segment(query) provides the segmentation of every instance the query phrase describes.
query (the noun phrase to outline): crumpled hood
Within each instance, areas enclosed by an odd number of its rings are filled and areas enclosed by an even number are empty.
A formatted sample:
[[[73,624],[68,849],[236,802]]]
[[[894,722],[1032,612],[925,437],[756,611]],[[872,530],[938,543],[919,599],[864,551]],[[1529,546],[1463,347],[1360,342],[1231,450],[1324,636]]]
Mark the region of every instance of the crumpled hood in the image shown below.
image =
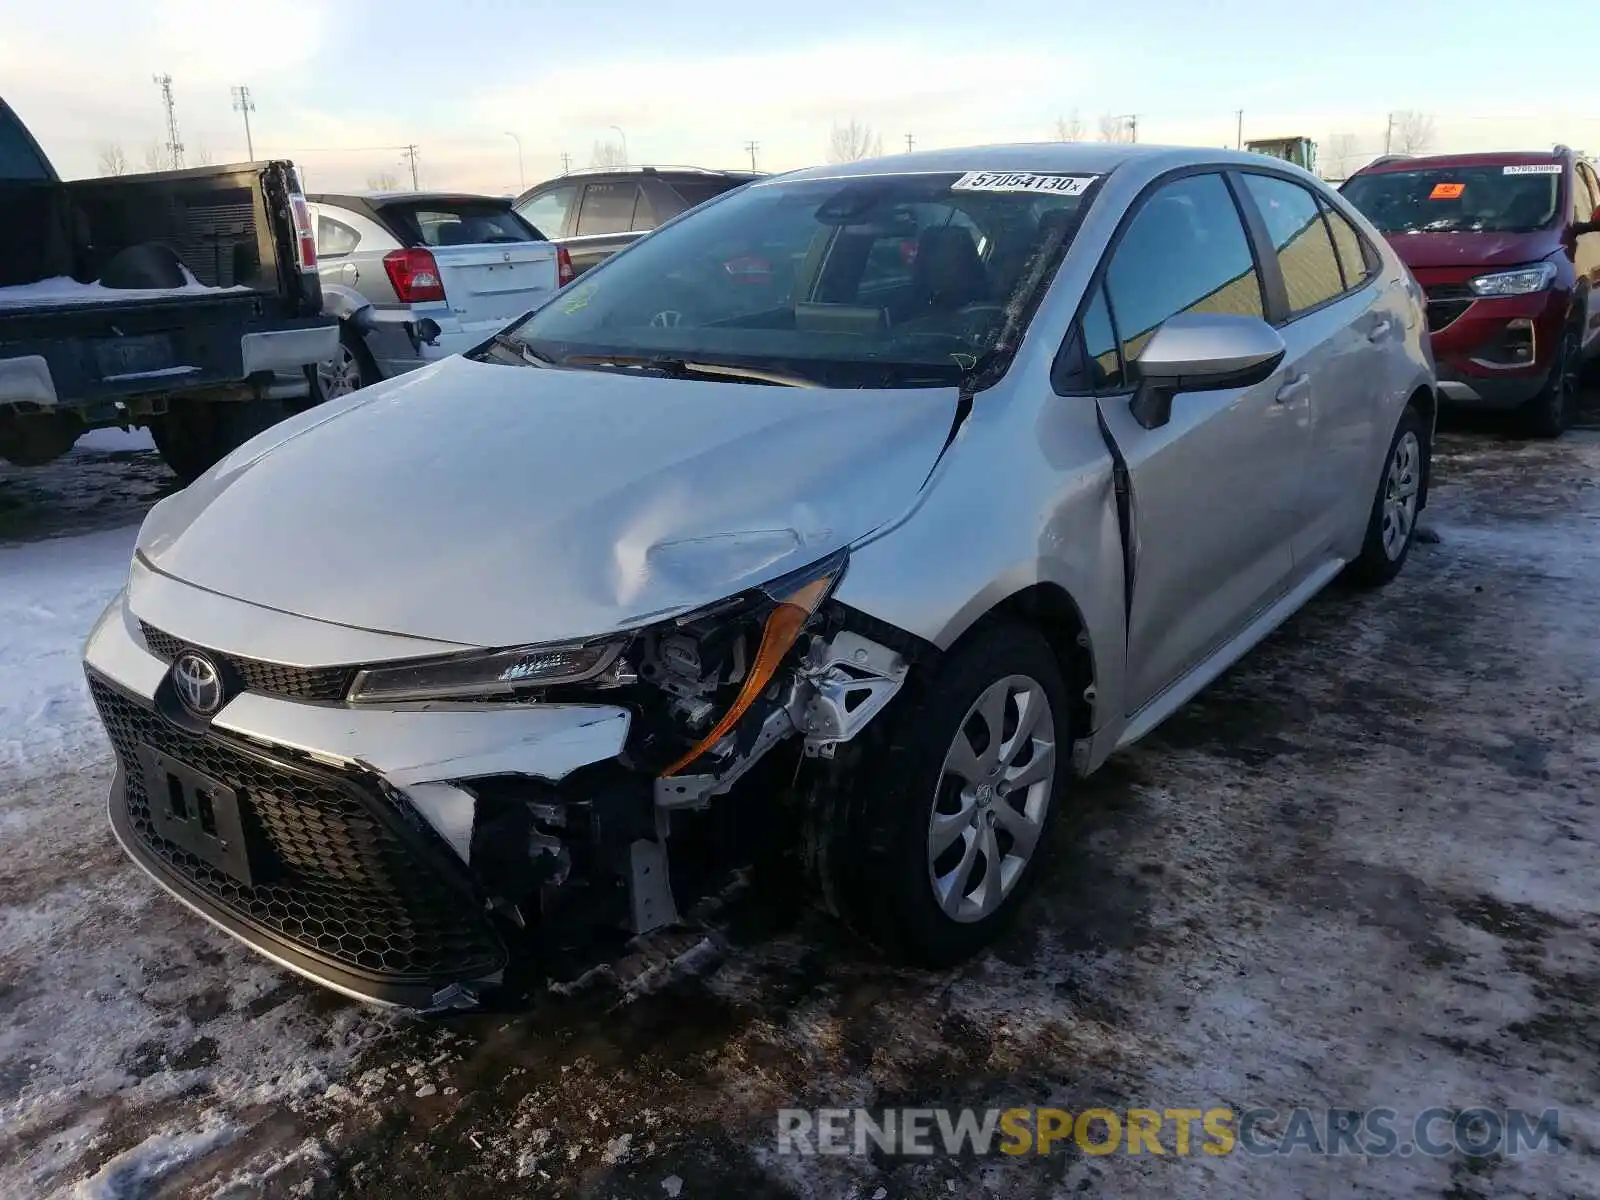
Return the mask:
[[[1413,269],[1447,267],[1480,267],[1488,269],[1523,265],[1540,261],[1560,247],[1559,239],[1547,231],[1529,233],[1421,233],[1388,235],[1387,240],[1407,266]]]
[[[706,604],[821,558],[898,516],[913,502],[949,435],[958,397],[956,389],[823,390],[480,364],[457,357],[307,412],[247,443],[192,486],[152,509],[138,540],[141,554],[161,572],[215,592],[298,615],[369,629],[487,647],[591,636]]]

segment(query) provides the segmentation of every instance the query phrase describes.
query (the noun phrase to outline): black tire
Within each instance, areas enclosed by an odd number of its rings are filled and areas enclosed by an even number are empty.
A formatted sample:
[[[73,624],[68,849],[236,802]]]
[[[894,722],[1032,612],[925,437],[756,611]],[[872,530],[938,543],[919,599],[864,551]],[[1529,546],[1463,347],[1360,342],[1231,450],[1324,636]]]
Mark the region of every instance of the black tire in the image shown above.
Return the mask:
[[[167,414],[154,419],[150,425],[152,436],[163,459],[185,485],[190,484],[234,449],[290,415],[287,406],[280,400],[261,398],[243,401],[190,399],[172,401]]]
[[[1521,414],[1527,435],[1538,438],[1557,438],[1569,428],[1576,404],[1581,366],[1581,353],[1577,332],[1570,326],[1563,334],[1549,378],[1542,389],[1523,409]]]
[[[1398,422],[1386,454],[1370,512],[1368,525],[1360,555],[1345,569],[1344,579],[1354,586],[1368,588],[1382,586],[1396,577],[1403,567],[1415,542],[1417,521],[1420,515],[1421,488],[1425,482],[1430,449],[1427,432],[1421,417],[1414,406],[1408,404]],[[1416,488],[1410,524],[1397,548],[1386,541],[1386,530],[1392,516],[1386,513],[1386,502],[1390,499],[1391,476],[1396,467],[1397,453],[1408,436],[1414,439],[1417,457],[1414,466]]]
[[[926,966],[946,966],[971,956],[996,937],[1017,912],[1049,851],[1050,834],[1069,782],[1071,755],[1068,692],[1056,657],[1045,637],[1029,626],[996,619],[977,630],[939,661],[931,677],[918,685],[914,676],[892,708],[850,783],[818,833],[830,905],[846,922],[892,958]],[[958,921],[944,912],[936,898],[929,859],[931,823],[937,803],[948,811],[956,778],[943,772],[946,758],[973,705],[992,686],[1010,676],[1026,677],[1043,690],[1053,728],[1053,778],[1039,788],[1047,803],[1033,849],[998,906],[977,920]],[[994,836],[1001,836],[993,813],[983,812]],[[973,865],[975,887],[989,871],[987,858],[981,876]],[[1002,859],[1016,843],[1000,839]],[[981,836],[982,825],[972,823],[973,837]],[[1015,763],[1025,765],[1028,755],[1019,752]],[[1013,802],[995,795],[994,806]],[[1008,701],[1007,722],[1017,712]]]

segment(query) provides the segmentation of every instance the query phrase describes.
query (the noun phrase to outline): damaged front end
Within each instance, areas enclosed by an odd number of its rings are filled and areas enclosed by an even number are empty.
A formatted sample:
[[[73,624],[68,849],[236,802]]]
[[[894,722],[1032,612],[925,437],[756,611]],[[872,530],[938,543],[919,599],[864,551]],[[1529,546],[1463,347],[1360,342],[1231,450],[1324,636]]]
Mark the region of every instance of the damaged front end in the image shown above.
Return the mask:
[[[450,781],[472,804],[466,861],[490,911],[513,928],[559,937],[599,925],[641,934],[679,920],[669,844],[783,744],[793,756],[832,758],[836,747],[856,737],[900,690],[910,668],[905,654],[853,629],[850,614],[828,600],[847,563],[843,552],[757,589],[610,640],[523,652],[545,656],[545,669],[579,671],[583,678],[529,684],[526,660],[511,661],[497,684],[507,692],[475,698],[531,706],[605,705],[626,709],[631,717],[621,752],[552,779],[531,762],[524,770]],[[370,703],[359,678],[351,699]],[[460,813],[453,841],[460,845]]]

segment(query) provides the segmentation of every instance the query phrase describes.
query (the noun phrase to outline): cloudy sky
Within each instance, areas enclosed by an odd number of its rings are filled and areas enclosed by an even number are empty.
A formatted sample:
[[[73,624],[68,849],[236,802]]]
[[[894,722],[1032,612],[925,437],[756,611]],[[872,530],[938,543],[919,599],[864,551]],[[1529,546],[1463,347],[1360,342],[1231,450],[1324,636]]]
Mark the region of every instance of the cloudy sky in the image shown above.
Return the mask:
[[[0,0],[0,91],[30,126],[64,176],[97,175],[101,149],[115,141],[137,170],[165,133],[155,73],[171,74],[188,161],[244,159],[243,123],[230,106],[230,85],[250,85],[257,156],[294,157],[317,188],[359,187],[384,172],[405,180],[399,146],[417,144],[421,184],[504,192],[518,189],[517,134],[528,184],[560,171],[561,152],[588,166],[596,142],[626,140],[630,161],[748,166],[747,140],[758,140],[760,168],[776,171],[822,160],[832,124],[857,118],[883,134],[885,150],[903,149],[908,132],[920,147],[1047,139],[1074,110],[1091,138],[1103,114],[1138,113],[1139,140],[1231,145],[1241,107],[1246,137],[1303,132],[1324,144],[1346,134],[1356,155],[1380,151],[1389,110],[1420,110],[1433,116],[1436,150],[1544,146],[1556,140],[1600,152],[1600,89],[1568,87],[1575,65],[1550,62],[1564,31],[1593,40],[1600,22],[1586,0],[1347,0],[1332,6],[1287,5],[1278,0],[1005,0],[984,4],[931,0],[912,6],[821,0],[795,4],[594,0],[562,7],[539,0],[366,0],[245,2],[241,0]]]

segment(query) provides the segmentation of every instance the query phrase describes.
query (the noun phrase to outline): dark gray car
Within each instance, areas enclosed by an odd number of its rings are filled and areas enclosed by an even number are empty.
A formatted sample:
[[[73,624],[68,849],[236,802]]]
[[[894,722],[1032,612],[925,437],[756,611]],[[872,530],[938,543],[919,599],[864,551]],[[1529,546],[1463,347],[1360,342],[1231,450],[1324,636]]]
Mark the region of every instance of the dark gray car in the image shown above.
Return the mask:
[[[531,225],[569,251],[575,274],[583,273],[649,231],[693,207],[764,176],[758,172],[713,170],[690,167],[647,167],[582,169],[536,185],[516,199],[514,209]]]

